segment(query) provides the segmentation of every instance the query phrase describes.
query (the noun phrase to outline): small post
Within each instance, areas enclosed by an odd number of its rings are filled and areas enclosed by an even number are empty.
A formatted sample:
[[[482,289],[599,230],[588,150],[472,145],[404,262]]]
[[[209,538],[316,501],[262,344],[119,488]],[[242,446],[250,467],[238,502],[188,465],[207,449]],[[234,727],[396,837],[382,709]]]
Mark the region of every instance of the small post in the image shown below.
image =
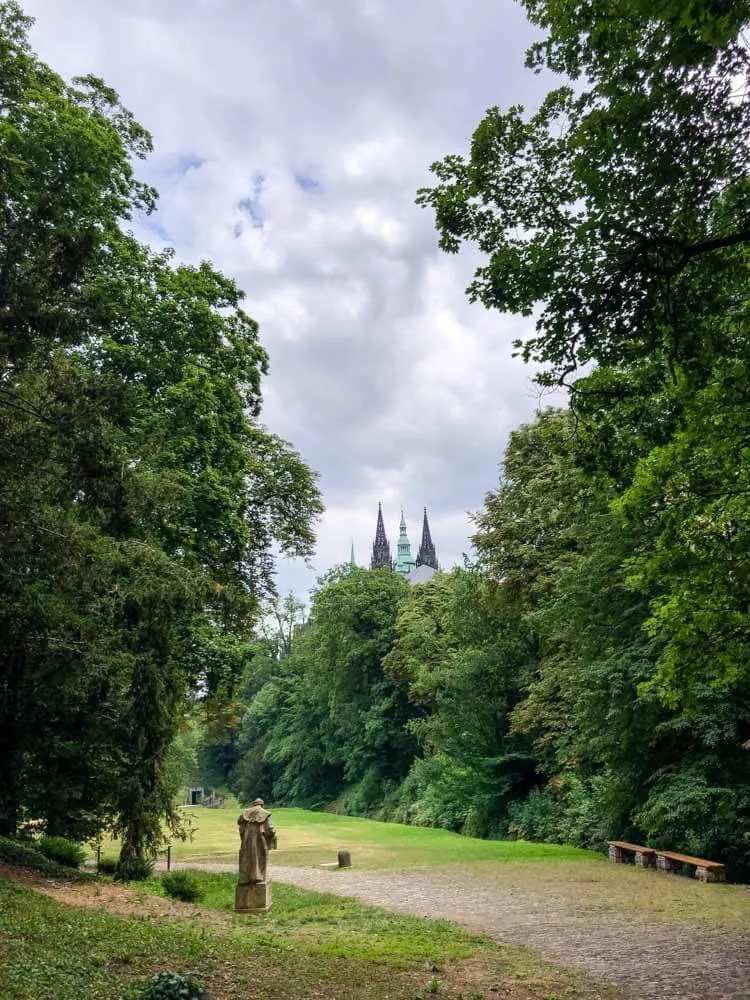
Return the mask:
[[[342,849],[338,851],[338,864],[339,868],[346,868],[351,867],[351,860],[350,851]]]
[[[100,842],[97,846],[96,855],[96,861],[97,869],[99,868],[101,860],[101,846]]]
[[[167,871],[171,871],[171,844],[169,844],[167,848]]]

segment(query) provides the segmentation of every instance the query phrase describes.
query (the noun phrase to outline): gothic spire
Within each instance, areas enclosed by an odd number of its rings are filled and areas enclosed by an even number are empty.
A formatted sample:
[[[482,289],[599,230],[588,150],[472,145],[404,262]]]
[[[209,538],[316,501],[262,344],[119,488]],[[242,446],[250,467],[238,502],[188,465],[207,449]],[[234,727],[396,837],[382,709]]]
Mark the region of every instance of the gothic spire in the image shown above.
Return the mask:
[[[424,565],[428,566],[438,571],[438,563],[434,544],[432,540],[427,513],[427,509],[425,506],[424,511],[422,537],[421,543],[416,561],[417,566]]]
[[[390,570],[392,566],[390,547],[385,531],[381,504],[379,501],[378,508],[378,512],[375,538],[372,550],[371,569],[386,568]]]

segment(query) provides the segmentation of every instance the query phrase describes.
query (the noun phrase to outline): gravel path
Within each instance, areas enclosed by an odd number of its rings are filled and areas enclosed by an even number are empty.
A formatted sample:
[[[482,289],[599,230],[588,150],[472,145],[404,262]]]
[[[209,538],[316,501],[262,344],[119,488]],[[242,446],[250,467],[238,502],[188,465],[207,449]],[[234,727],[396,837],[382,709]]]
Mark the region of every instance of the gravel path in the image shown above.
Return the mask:
[[[538,883],[533,889],[514,880],[507,868],[481,867],[395,872],[272,867],[273,880],[356,898],[392,911],[452,920],[501,942],[526,946],[559,963],[577,967],[594,978],[625,988],[636,1000],[750,1000],[750,934],[640,919],[636,922],[614,905],[588,901],[584,890],[550,884],[541,891]],[[184,865],[214,871],[236,871],[236,865]]]

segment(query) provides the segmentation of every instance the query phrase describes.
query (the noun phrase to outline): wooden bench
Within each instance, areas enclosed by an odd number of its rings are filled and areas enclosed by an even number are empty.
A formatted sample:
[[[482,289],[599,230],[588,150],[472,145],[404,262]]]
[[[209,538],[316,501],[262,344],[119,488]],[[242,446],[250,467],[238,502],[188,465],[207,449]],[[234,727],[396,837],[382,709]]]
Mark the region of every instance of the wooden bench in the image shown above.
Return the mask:
[[[683,864],[696,867],[695,877],[702,882],[725,882],[725,866],[720,863],[675,852],[656,850],[656,866],[661,870],[679,873]]]
[[[630,853],[634,854],[636,865],[645,868],[655,867],[661,870],[676,873],[680,873],[683,863],[696,867],[695,877],[702,882],[720,882],[725,880],[725,868],[723,864],[674,852],[658,850],[622,841],[609,841],[609,860],[618,863],[626,862]]]
[[[655,867],[656,861],[656,850],[643,846],[621,841],[609,841],[609,860],[616,863],[625,863],[628,859],[625,853],[633,853],[635,857],[635,864],[640,867],[646,868]]]

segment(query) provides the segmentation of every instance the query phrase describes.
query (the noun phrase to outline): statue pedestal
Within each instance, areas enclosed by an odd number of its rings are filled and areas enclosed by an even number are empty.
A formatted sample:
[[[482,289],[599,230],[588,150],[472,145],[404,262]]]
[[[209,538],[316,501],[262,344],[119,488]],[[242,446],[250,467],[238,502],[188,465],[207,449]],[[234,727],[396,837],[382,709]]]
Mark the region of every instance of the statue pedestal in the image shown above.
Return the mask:
[[[271,881],[254,883],[240,883],[236,886],[235,899],[235,911],[239,913],[255,913],[268,912],[272,906]]]

